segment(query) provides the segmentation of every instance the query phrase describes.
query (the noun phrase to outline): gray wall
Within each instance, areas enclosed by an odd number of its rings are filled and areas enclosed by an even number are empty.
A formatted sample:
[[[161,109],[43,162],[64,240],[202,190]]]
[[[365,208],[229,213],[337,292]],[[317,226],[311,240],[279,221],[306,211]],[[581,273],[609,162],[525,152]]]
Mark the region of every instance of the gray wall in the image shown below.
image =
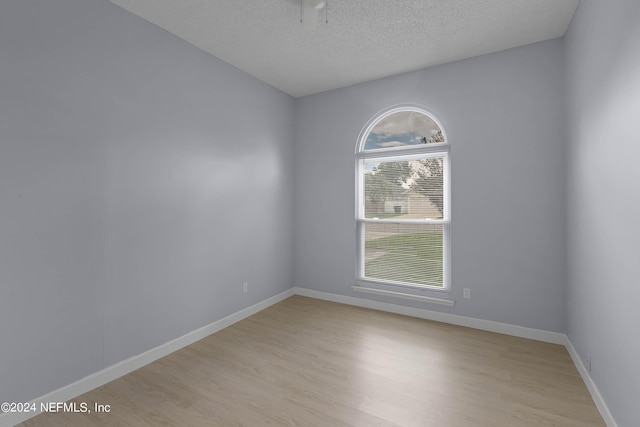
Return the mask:
[[[555,40],[297,99],[296,104],[296,150],[294,281],[297,286],[344,295],[353,295],[351,288],[355,275],[355,212],[354,155],[357,137],[368,120],[381,109],[400,103],[417,103],[429,108],[443,123],[451,144],[452,178],[452,296],[458,301],[452,309],[361,294],[355,296],[553,331],[564,331],[564,301],[565,271],[564,222],[565,208],[563,76],[562,41]],[[462,290],[471,287],[471,300],[462,300]]]
[[[291,287],[292,283],[293,206],[292,199],[293,99],[104,0],[17,0],[0,2],[0,351],[0,401],[23,401],[50,392],[123,359],[166,342]],[[249,281],[249,292],[243,296],[240,284]]]
[[[582,0],[565,40],[567,56],[567,91],[570,116],[569,126],[568,211],[568,250],[569,280],[567,294],[567,334],[583,361],[590,352],[592,361],[591,375],[620,426],[637,426],[640,415],[638,404],[640,397],[640,342],[639,338],[640,314],[637,305],[640,300],[640,171],[638,164],[640,156],[640,3],[636,0],[616,0],[608,1]]]

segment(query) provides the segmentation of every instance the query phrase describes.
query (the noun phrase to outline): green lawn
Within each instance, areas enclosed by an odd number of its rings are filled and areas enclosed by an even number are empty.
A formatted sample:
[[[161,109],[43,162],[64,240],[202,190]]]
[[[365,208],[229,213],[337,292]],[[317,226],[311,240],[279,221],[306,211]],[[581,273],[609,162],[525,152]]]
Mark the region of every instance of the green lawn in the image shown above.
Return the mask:
[[[390,280],[434,286],[443,286],[442,255],[443,240],[441,232],[426,232],[411,234],[399,234],[366,241],[365,246],[365,253],[382,253],[384,254],[365,263],[365,277],[375,279]]]

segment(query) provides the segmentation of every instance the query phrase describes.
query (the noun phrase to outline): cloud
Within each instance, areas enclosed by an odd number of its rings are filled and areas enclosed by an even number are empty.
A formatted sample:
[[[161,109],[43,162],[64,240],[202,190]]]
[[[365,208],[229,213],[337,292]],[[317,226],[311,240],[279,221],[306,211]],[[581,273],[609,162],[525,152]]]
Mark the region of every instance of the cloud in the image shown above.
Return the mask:
[[[417,134],[421,137],[434,135],[439,130],[439,126],[429,117],[421,113],[412,111],[403,111],[390,115],[382,120],[372,129],[371,133],[376,135],[381,138],[388,138],[397,135]]]
[[[386,142],[380,142],[376,144],[378,147],[382,148],[397,147],[411,145],[407,143],[400,141],[388,141]]]

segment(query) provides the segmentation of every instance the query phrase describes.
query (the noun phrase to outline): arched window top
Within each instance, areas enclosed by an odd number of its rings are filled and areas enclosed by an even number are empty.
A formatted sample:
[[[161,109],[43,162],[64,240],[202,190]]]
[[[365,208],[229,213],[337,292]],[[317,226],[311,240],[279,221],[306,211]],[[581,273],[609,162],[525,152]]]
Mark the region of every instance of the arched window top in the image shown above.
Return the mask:
[[[375,116],[368,124],[362,132],[358,147],[358,152],[367,151],[394,150],[405,149],[428,144],[446,143],[446,136],[437,119],[429,112],[422,108],[414,106],[399,106],[382,112]]]

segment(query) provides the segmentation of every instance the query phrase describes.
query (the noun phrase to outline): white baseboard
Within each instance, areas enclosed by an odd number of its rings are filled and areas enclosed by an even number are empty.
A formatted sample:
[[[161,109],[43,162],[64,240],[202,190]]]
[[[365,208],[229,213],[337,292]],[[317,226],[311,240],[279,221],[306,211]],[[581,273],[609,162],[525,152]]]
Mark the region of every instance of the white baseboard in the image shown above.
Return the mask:
[[[590,375],[569,338],[566,336],[565,345],[574,363],[593,399],[600,413],[608,427],[617,427],[617,424],[596,385]]]
[[[207,325],[145,352],[117,363],[77,381],[31,401],[39,409],[41,402],[65,402],[114,380],[172,353],[197,341],[221,330],[293,295],[294,295],[294,287],[283,292]],[[13,426],[39,414],[40,413],[6,413],[0,414],[0,427],[8,427]]]
[[[304,288],[295,287],[295,293],[299,295],[335,302],[384,311],[430,320],[462,326],[519,337],[541,341],[556,344],[564,345],[566,341],[566,334],[519,326],[498,322],[467,317],[424,309],[413,308],[389,303],[385,303],[361,298],[321,292]]]

